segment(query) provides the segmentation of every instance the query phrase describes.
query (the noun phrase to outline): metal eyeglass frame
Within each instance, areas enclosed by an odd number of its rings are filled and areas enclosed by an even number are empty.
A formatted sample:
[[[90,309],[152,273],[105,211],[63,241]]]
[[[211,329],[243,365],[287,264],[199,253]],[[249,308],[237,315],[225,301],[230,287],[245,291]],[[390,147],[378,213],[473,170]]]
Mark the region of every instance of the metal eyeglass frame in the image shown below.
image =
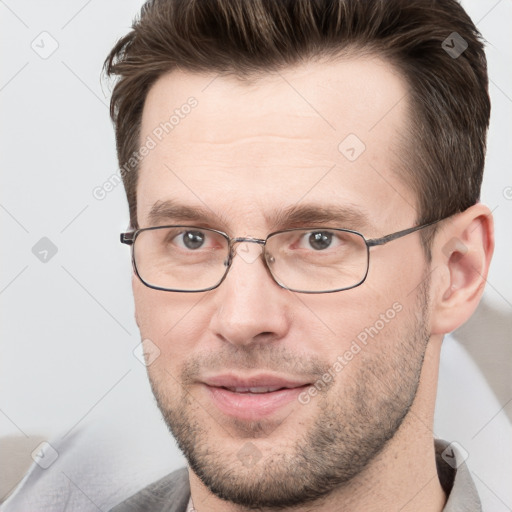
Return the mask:
[[[331,293],[348,290],[360,286],[366,279],[368,274],[370,262],[370,248],[383,245],[425,228],[429,227],[445,219],[438,219],[438,220],[392,233],[379,238],[367,239],[360,232],[348,229],[341,228],[321,227],[314,227],[294,228],[272,232],[264,239],[249,237],[236,237],[232,238],[224,232],[215,229],[186,225],[174,225],[158,226],[138,229],[130,232],[125,232],[120,234],[120,239],[121,243],[132,246],[132,265],[135,273],[141,282],[146,286],[152,289],[163,291],[187,293],[198,293],[212,290],[220,286],[226,277],[230,269],[235,254],[233,248],[235,244],[245,242],[258,244],[263,246],[262,258],[269,273],[278,286],[284,289],[298,293],[311,294]],[[361,237],[365,243],[367,250],[367,261],[366,272],[359,282],[351,286],[332,290],[322,291],[306,291],[294,289],[286,286],[277,280],[268,264],[265,252],[265,247],[268,239],[277,234],[303,230],[321,231],[323,230],[349,232],[357,235]],[[229,253],[228,258],[224,263],[226,267],[226,271],[218,283],[211,287],[198,290],[187,290],[164,288],[149,284],[141,277],[136,264],[134,250],[134,246],[136,239],[142,232],[166,228],[185,228],[202,230],[214,232],[222,236],[227,240]]]

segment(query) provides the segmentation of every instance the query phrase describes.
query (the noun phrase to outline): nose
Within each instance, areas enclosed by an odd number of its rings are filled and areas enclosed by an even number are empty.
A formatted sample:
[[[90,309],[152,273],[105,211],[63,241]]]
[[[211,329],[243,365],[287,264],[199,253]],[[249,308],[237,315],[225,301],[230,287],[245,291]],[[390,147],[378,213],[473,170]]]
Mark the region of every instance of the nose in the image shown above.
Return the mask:
[[[234,345],[243,346],[258,343],[275,341],[284,337],[290,327],[290,292],[279,287],[272,278],[262,258],[263,246],[257,243],[241,242],[236,244],[234,257],[232,261],[230,270],[222,284],[214,292],[215,311],[211,319],[210,327],[214,334],[221,339]]]

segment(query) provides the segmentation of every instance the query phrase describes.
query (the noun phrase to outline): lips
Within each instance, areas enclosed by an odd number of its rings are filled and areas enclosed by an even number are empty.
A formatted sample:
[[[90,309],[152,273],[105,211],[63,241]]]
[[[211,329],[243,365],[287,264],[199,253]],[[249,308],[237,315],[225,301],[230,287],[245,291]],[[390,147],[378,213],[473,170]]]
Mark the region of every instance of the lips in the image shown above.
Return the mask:
[[[242,378],[232,374],[205,377],[202,382],[209,399],[223,414],[240,419],[257,420],[276,413],[298,397],[301,392],[312,383],[306,381],[269,374],[261,374]]]
[[[276,391],[280,389],[285,389],[282,387],[276,386],[270,387],[266,386],[254,387],[227,387],[223,386],[230,391],[238,393],[266,393]]]
[[[273,374],[261,374],[250,376],[240,377],[233,374],[225,374],[206,377],[202,379],[205,384],[214,387],[222,387],[230,389],[249,389],[266,388],[272,390],[284,388],[297,388],[311,383],[309,381],[283,377]]]

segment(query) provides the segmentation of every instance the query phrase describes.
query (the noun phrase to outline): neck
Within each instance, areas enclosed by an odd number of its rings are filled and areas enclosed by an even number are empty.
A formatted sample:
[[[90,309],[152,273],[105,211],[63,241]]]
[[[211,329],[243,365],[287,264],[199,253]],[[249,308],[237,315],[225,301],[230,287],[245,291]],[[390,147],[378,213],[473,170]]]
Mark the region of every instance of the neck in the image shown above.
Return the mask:
[[[398,510],[402,512],[441,512],[447,499],[439,481],[436,466],[432,427],[437,384],[440,346],[442,339],[432,336],[426,352],[420,382],[414,403],[394,437],[386,444],[384,448],[362,472],[345,485],[336,489],[321,500],[301,507],[295,507],[289,512],[330,512],[341,509],[345,512],[354,512],[363,510],[367,512]],[[223,501],[209,491],[193,472],[189,470],[192,497],[196,512],[247,512],[244,507]],[[272,509],[266,509],[260,512],[272,512]]]

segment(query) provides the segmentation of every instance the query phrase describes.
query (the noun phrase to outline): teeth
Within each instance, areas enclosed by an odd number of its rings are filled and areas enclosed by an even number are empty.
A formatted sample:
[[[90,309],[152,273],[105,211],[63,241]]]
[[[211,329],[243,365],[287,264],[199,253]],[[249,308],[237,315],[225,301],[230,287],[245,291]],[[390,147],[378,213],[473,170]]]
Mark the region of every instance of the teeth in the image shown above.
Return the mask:
[[[227,388],[231,391],[239,393],[265,393],[275,391],[283,388],[279,386],[274,386],[276,387],[243,387]]]

